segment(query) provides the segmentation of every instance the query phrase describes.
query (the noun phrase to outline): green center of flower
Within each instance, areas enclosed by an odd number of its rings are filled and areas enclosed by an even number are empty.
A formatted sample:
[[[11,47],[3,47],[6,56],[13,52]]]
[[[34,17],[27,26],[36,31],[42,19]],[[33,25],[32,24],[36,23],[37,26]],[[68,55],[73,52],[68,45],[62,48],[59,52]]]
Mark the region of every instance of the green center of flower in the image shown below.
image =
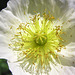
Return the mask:
[[[33,37],[35,37],[34,40],[37,45],[42,46],[46,44],[47,40],[47,36],[44,34],[39,34],[41,33],[37,34]]]

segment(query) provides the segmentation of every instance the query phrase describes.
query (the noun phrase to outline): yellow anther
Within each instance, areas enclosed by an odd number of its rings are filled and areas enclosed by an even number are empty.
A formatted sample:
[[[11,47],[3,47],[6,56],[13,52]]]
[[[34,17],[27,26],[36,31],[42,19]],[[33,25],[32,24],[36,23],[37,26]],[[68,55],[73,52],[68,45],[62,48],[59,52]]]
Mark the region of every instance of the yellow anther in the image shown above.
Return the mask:
[[[55,19],[52,15],[51,19]]]
[[[12,26],[9,28],[12,29]]]
[[[24,15],[26,15],[25,11],[24,10]]]

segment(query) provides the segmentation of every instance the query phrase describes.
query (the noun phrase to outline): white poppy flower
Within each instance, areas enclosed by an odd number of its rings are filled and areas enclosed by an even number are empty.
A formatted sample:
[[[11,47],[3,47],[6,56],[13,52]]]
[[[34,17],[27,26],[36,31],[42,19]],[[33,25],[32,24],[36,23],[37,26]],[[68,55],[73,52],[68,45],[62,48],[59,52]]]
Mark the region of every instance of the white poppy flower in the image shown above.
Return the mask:
[[[8,64],[11,71],[13,75],[75,75],[75,33],[74,35],[75,27],[75,5],[72,3],[75,3],[74,0],[9,0],[8,5],[7,3],[7,8],[3,9],[0,13],[0,59],[7,59]]]

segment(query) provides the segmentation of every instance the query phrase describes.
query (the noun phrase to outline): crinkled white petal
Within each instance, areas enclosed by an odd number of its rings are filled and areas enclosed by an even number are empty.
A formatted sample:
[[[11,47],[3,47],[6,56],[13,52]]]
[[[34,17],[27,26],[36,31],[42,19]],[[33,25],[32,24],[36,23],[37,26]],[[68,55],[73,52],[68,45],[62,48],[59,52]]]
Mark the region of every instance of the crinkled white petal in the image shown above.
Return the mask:
[[[67,11],[68,7],[68,2],[66,0],[65,3],[63,3],[59,0],[31,0],[33,1],[29,0],[28,13],[34,14],[34,10],[35,11],[42,14],[45,10],[46,8],[46,11],[51,13],[56,19],[60,17],[64,14],[64,10],[65,12]],[[32,8],[33,8],[33,9],[32,10]],[[65,10],[66,10],[66,11],[65,11]]]
[[[13,62],[17,60],[17,56],[9,49],[6,47],[0,47],[0,59],[7,59],[9,61]]]
[[[29,72],[23,71],[23,69],[18,65],[20,64],[13,62],[15,63],[12,63],[8,61],[8,64],[9,68],[13,75],[32,75],[28,73]]]
[[[75,10],[74,9],[70,9],[66,11],[65,10],[64,15],[63,14],[60,18],[61,21],[62,19],[63,28],[64,30],[68,30],[66,29],[69,28],[73,26],[74,26],[75,20],[74,22],[75,18]]]
[[[51,75],[75,75],[75,67],[63,66],[61,68],[61,65],[59,63],[58,66],[53,66],[53,67],[50,73],[48,74]]]
[[[15,17],[12,12],[6,9],[3,9],[0,13],[0,24],[1,22],[0,26],[4,26],[6,28],[9,26],[15,25],[14,26],[18,24],[19,24],[20,21],[18,17],[17,19],[16,15]]]
[[[74,36],[75,32],[75,25],[71,26],[65,30],[64,28],[63,32],[66,33],[60,36],[66,41],[63,43],[65,46],[72,42],[75,42],[75,34]],[[66,27],[66,26],[65,25],[65,27]]]
[[[21,21],[18,19],[20,18],[18,18],[12,14],[12,12],[8,10],[4,9],[0,12],[0,34],[6,35],[5,36],[5,37],[9,36],[6,34],[9,34],[13,31],[10,30],[11,26],[16,27],[20,24]]]
[[[6,40],[7,37],[5,35],[1,34],[0,35],[0,40],[1,38],[0,43],[0,59],[8,59],[6,60],[13,62],[14,60],[15,62],[17,58],[15,54],[14,56],[13,50],[12,52],[8,47],[8,40]],[[8,37],[8,38],[9,38],[10,37]]]
[[[75,8],[75,0],[67,0],[69,4],[70,9],[71,8]]]
[[[5,9],[1,11],[0,14],[0,58],[3,58],[8,59],[8,56],[11,60],[12,51],[11,53],[11,50],[9,50],[8,45],[10,41],[10,40],[11,36],[10,38],[11,33],[13,33],[10,29],[11,26],[18,27],[16,26],[20,24],[20,20],[13,15],[12,12],[9,11]]]
[[[62,3],[66,3],[67,2],[69,8],[75,8],[75,0],[58,0],[62,2]]]
[[[63,43],[65,46],[72,42],[75,42],[75,34],[74,36],[75,32],[74,34],[75,30],[75,12],[73,8],[72,10],[70,10],[64,14],[65,15],[61,18],[63,29],[64,34],[61,35],[62,39],[66,41]]]
[[[73,67],[63,66],[63,68],[61,68],[59,74],[57,75],[75,75],[75,68]]]
[[[75,43],[70,43],[70,44],[66,46],[66,49],[62,49],[60,53],[57,55],[59,55],[59,59],[61,63],[59,64],[66,66],[75,66]]]
[[[50,10],[51,14],[53,14],[53,15],[55,18],[58,18],[63,15],[67,10],[68,9],[68,2],[66,1],[64,3],[61,1],[60,0],[15,0],[15,1],[11,0],[8,2],[7,10],[10,10],[13,14],[22,20],[23,22],[26,21],[27,19],[25,19],[29,17],[28,14],[31,14],[34,15],[35,14],[35,12],[40,13],[40,14],[43,14],[44,11],[45,11],[45,9],[47,10],[48,13]],[[34,11],[36,11],[34,12]],[[65,10],[66,10],[66,11]],[[65,12],[64,12],[65,11]]]
[[[7,5],[7,10],[9,10],[17,17],[23,22],[26,22],[28,20],[27,15],[28,8],[29,0],[10,0]]]

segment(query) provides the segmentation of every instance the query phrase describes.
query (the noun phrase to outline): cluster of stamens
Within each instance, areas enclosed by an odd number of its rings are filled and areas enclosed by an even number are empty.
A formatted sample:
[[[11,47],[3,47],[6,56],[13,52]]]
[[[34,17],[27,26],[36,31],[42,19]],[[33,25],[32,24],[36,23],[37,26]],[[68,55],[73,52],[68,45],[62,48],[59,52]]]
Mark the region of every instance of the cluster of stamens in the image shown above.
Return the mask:
[[[48,69],[49,71],[51,67],[50,65],[51,61],[54,65],[56,63],[52,60],[54,59],[57,59],[58,61],[58,57],[57,52],[60,52],[61,50],[61,48],[65,47],[61,44],[61,40],[62,42],[63,40],[60,36],[62,33],[62,26],[59,25],[55,26],[54,25],[53,21],[55,18],[49,14],[48,15],[45,13],[44,12],[43,17],[40,17],[40,14],[37,14],[32,17],[34,18],[30,18],[30,23],[21,23],[17,29],[16,28],[16,32],[14,36],[11,40],[11,43],[9,45],[12,50],[17,52],[18,61],[23,61],[20,64],[22,68],[26,69],[26,71],[30,70],[32,72],[31,68],[33,69],[34,66],[36,70],[35,72],[39,72],[38,73],[42,72],[42,68],[44,71],[44,72]],[[28,66],[24,66],[27,64],[28,62]]]

